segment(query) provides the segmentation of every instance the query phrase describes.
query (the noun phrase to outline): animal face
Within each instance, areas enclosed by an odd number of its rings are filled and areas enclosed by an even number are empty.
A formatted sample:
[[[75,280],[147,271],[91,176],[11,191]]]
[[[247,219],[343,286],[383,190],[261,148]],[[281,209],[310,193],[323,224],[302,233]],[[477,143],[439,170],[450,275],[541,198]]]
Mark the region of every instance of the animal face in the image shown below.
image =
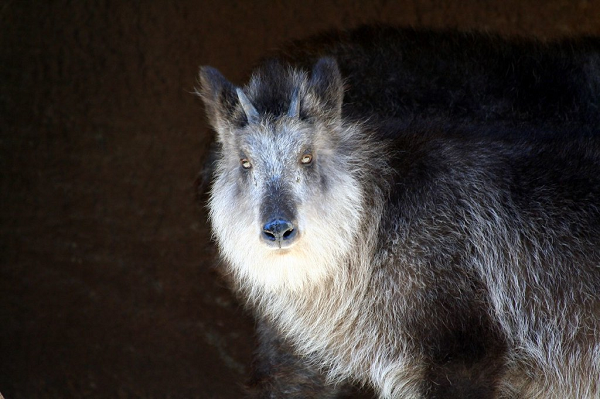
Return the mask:
[[[250,83],[247,96],[240,88],[234,89],[222,81],[215,83],[204,73],[202,94],[209,112],[213,112],[212,121],[221,143],[221,152],[209,203],[210,217],[217,242],[223,255],[241,282],[253,288],[297,291],[323,281],[334,274],[350,250],[359,225],[363,193],[355,175],[359,167],[348,144],[350,133],[343,126],[339,112],[327,108],[327,101],[319,96],[307,76],[296,72],[289,72],[285,75],[261,76]],[[272,83],[283,88],[281,102],[289,104],[285,113],[272,113],[263,103],[275,103],[274,99],[258,98],[252,94],[273,91]],[[213,93],[218,84],[230,90],[229,94]],[[230,98],[219,103],[206,101],[207,98]]]

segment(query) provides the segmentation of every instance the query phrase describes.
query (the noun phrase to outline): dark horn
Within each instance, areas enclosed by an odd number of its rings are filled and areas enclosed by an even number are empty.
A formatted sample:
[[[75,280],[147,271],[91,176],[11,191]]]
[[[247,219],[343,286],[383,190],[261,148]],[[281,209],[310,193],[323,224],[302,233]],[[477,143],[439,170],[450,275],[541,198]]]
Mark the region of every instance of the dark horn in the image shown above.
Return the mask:
[[[295,118],[299,117],[300,106],[299,95],[299,91],[297,87],[294,91],[293,91],[289,109],[287,115],[290,117]]]
[[[259,119],[259,115],[256,109],[252,104],[245,94],[240,88],[236,88],[236,92],[239,100],[249,123],[256,123]]]

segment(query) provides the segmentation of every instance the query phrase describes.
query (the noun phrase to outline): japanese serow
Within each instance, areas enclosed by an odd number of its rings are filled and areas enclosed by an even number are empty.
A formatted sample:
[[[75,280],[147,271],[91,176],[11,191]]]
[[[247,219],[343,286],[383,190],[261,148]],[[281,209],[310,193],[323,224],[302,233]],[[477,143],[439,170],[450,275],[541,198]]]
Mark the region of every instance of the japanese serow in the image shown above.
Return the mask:
[[[220,253],[238,291],[257,318],[259,343],[250,393],[261,398],[337,397],[346,384],[368,385],[382,398],[600,398],[600,43],[592,38],[545,44],[470,33],[412,31],[381,27],[364,27],[357,30],[326,35],[290,45],[258,66],[247,85],[237,88],[212,67],[201,68],[199,92],[217,136],[218,149],[209,203],[209,217]]]

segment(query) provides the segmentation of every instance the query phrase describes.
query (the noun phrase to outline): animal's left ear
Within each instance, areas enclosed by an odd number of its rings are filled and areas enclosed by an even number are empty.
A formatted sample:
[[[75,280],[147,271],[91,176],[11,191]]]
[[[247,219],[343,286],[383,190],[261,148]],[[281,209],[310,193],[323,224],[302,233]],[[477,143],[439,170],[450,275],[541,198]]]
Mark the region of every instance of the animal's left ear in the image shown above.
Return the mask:
[[[224,132],[228,125],[232,122],[234,111],[238,101],[235,86],[226,79],[217,69],[207,66],[203,66],[200,70],[200,87],[197,92],[204,102],[210,124],[219,133]]]
[[[318,104],[313,104],[320,109],[315,109],[314,112],[318,115],[325,112],[328,117],[340,118],[341,116],[343,97],[344,93],[342,77],[335,59],[330,57],[323,57],[317,61],[312,70],[309,82],[309,92],[316,97]]]

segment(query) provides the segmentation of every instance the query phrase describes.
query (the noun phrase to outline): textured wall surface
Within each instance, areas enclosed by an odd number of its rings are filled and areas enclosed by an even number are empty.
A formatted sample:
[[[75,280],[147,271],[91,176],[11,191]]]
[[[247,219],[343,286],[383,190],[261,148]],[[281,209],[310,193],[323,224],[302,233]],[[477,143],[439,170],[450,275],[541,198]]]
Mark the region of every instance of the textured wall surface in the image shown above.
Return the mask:
[[[373,21],[420,27],[452,27],[547,38],[600,33],[600,2],[559,0],[373,1],[139,1],[0,1],[0,390],[6,398],[238,398],[248,368],[253,347],[252,322],[214,269],[215,255],[202,204],[195,197],[195,180],[211,137],[200,102],[192,94],[199,64],[217,66],[232,82],[240,83],[261,54],[283,42],[334,27],[349,27]]]

